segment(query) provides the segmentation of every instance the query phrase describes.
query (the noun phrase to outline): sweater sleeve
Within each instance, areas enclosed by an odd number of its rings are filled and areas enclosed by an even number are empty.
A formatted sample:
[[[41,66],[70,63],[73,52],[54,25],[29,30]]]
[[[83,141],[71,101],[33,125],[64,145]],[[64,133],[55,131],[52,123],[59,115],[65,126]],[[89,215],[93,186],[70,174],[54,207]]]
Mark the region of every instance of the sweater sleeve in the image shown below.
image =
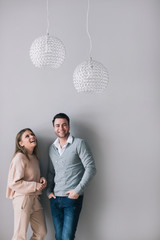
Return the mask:
[[[76,193],[80,194],[79,195],[83,194],[84,190],[88,184],[89,182],[93,177],[96,173],[96,169],[94,159],[91,152],[89,148],[86,144],[84,140],[82,140],[80,145],[78,149],[78,153],[85,170],[82,178],[80,182],[76,188],[74,189]]]
[[[49,164],[47,178],[47,189],[46,190],[47,196],[51,193],[53,192],[54,186],[54,179],[55,171],[51,160],[50,159]]]
[[[34,192],[36,192],[36,182],[32,181],[26,181],[24,180],[25,172],[25,161],[23,158],[22,154],[17,154],[12,161],[10,166],[8,178],[8,187],[14,191],[21,194],[28,194]]]

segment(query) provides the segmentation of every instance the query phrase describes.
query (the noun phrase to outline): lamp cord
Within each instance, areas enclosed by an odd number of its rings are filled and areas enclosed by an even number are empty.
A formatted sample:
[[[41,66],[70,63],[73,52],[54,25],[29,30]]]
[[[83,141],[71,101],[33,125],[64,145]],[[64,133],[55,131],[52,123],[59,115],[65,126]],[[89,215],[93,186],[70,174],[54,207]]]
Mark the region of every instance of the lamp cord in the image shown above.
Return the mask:
[[[46,0],[46,6],[47,10],[46,8],[47,12],[47,35],[49,35],[49,13],[48,0]]]
[[[87,10],[86,23],[86,30],[89,40],[90,49],[89,52],[89,57],[91,58],[92,44],[91,36],[89,32],[89,12],[90,4],[90,0],[88,0]]]

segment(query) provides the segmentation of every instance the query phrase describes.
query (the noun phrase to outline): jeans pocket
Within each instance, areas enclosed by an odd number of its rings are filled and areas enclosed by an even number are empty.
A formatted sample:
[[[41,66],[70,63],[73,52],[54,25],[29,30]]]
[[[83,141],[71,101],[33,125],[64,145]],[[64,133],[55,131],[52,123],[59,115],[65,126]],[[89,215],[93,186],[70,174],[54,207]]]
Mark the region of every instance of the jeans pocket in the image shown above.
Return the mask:
[[[53,205],[56,201],[56,199],[52,197],[52,198],[49,199],[51,205]]]
[[[48,200],[50,200],[50,202],[55,200],[56,199],[52,197]]]

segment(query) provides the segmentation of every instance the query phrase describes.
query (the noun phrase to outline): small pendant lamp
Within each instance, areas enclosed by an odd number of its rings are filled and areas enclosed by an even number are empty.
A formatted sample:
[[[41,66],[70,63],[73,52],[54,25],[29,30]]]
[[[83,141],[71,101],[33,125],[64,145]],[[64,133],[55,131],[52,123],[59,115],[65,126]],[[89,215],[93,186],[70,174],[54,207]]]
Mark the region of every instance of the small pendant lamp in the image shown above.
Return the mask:
[[[53,68],[59,68],[65,59],[66,51],[65,52],[65,47],[62,41],[56,37],[51,36],[49,33],[49,15],[48,4],[48,0],[47,1],[47,34],[36,39],[34,41],[31,46],[30,51],[30,56],[31,60],[35,67],[41,68],[47,66]]]
[[[89,59],[83,62],[76,67],[73,74],[73,80],[74,86],[78,93],[82,92],[91,93],[99,93],[103,92],[106,88],[109,80],[109,75],[107,70],[106,67],[103,66],[103,64],[97,61],[93,60],[91,56],[92,44],[91,38],[90,34],[88,30],[88,26],[89,6],[89,0],[88,0],[87,15],[87,19],[86,26],[87,34],[89,38],[90,44]]]

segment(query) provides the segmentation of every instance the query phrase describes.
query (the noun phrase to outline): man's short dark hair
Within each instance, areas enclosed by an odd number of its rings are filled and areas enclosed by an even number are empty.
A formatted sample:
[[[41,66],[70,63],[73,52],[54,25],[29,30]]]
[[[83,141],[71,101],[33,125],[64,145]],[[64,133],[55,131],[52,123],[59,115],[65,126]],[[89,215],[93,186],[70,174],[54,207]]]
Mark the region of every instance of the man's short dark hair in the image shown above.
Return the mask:
[[[54,127],[54,125],[55,119],[60,118],[66,119],[68,122],[68,124],[70,124],[70,120],[68,116],[64,113],[59,113],[55,115],[52,121]]]

